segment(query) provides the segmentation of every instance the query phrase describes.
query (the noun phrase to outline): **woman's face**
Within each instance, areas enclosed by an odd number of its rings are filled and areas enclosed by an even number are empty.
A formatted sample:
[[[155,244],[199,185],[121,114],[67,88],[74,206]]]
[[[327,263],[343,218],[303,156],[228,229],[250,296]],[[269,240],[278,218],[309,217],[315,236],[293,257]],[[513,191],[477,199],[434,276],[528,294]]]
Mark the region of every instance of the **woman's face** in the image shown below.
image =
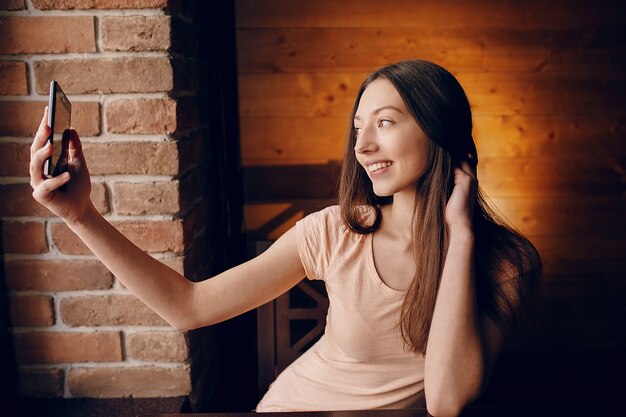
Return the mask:
[[[370,83],[362,95],[354,119],[354,125],[357,139],[354,148],[357,160],[366,171],[373,185],[373,191],[378,197],[390,196],[404,191],[414,193],[416,184],[423,174],[428,164],[429,140],[405,105],[401,97],[391,82],[382,77]]]

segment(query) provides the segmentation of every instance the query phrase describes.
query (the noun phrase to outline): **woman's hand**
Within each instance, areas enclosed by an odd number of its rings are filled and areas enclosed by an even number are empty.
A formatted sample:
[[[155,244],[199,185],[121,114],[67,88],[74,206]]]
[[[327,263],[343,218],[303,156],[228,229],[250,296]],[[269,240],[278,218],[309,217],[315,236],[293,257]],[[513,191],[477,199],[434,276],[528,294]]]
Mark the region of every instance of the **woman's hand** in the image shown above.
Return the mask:
[[[473,231],[472,222],[477,191],[478,189],[478,181],[476,175],[467,161],[463,161],[460,167],[455,168],[454,173],[454,187],[451,195],[445,210],[445,221],[449,229],[453,228],[462,227]]]
[[[91,186],[89,174],[83,155],[79,136],[75,130],[70,130],[69,146],[68,171],[55,177],[47,179],[44,175],[43,170],[44,162],[53,152],[53,146],[61,146],[57,144],[49,145],[47,139],[50,134],[50,128],[47,124],[48,110],[47,106],[31,147],[30,174],[30,184],[34,190],[32,194],[35,200],[69,223],[78,222],[93,208],[90,198]],[[66,184],[68,185],[64,190],[59,188]]]

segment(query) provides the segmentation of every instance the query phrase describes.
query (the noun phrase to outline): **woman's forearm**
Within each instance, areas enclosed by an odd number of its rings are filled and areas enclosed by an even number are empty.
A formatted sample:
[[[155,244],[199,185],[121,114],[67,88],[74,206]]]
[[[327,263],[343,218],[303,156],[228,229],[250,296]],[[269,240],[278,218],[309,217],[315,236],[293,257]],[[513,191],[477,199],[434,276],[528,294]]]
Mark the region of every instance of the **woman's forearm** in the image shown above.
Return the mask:
[[[483,352],[477,311],[474,278],[474,236],[472,230],[467,228],[450,229],[450,242],[445,262],[430,331],[425,360],[425,393],[430,412],[436,415],[457,415],[466,404],[474,399],[479,394],[484,370]]]
[[[189,318],[193,316],[186,310],[191,304],[194,284],[175,271],[148,255],[130,241],[105,219],[92,207],[81,219],[73,222],[68,222],[68,226],[121,282],[134,294],[174,327],[181,329],[189,328]]]

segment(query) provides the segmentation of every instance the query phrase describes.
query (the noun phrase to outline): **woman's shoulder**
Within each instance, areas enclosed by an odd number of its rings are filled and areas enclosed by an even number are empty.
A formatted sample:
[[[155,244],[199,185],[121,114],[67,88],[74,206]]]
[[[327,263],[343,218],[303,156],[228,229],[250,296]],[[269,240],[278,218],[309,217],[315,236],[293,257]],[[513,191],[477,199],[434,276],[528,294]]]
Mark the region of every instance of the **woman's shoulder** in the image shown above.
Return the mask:
[[[355,233],[348,227],[343,216],[339,205],[332,205],[315,212],[311,213],[306,216],[299,222],[304,227],[308,229],[323,229],[326,233],[353,237],[360,240],[363,236]],[[363,206],[359,206],[355,209],[358,220],[365,224],[373,222],[376,215],[373,207]]]

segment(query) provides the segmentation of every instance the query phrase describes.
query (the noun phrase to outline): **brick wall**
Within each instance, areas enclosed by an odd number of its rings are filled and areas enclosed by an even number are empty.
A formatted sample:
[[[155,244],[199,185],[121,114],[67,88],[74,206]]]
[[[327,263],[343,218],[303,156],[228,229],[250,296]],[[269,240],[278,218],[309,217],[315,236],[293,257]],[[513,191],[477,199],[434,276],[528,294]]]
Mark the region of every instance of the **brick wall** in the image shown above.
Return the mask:
[[[197,75],[197,46],[193,2],[158,0],[1,0],[0,7],[0,211],[3,260],[10,328],[19,377],[19,389],[24,396],[67,397],[149,397],[186,395],[192,390],[186,335],[172,329],[133,296],[99,262],[60,220],[32,200],[28,176],[29,145],[46,104],[49,80],[56,79],[73,102],[72,119],[81,136],[93,184],[92,199],[100,212],[141,248],[187,276],[197,279],[210,269],[210,256],[197,256],[205,250],[208,231],[204,227],[209,206],[205,183],[205,144],[209,129],[199,117],[197,102],[201,87]]]

